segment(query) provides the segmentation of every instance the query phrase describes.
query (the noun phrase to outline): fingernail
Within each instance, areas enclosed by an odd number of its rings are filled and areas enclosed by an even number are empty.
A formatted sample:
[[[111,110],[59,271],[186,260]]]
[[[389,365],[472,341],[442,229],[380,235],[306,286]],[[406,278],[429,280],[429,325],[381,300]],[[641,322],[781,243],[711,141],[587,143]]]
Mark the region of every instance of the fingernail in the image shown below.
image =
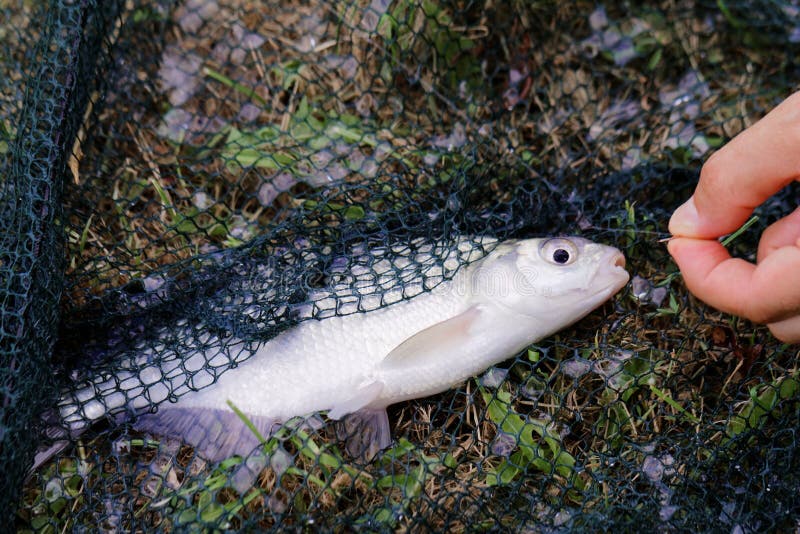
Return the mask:
[[[693,197],[690,197],[687,201],[676,209],[671,218],[669,224],[669,230],[673,235],[680,236],[693,236],[697,234],[697,229],[699,225],[699,215]]]

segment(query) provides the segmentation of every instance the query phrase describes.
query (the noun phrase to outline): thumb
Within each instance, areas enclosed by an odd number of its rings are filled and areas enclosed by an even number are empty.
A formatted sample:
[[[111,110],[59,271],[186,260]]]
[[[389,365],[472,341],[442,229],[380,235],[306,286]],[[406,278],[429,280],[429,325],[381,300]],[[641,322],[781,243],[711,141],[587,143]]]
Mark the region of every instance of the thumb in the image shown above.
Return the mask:
[[[800,343],[800,316],[796,316],[782,321],[771,323],[767,325],[770,330],[775,337],[780,340],[787,343]]]

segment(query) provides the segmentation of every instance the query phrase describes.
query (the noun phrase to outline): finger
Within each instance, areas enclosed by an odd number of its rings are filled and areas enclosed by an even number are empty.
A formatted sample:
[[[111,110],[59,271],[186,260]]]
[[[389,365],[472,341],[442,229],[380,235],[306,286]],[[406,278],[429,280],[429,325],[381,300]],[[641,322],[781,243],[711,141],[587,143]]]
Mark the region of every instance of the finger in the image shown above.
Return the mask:
[[[717,152],[711,156],[702,168],[699,182],[693,196],[673,214],[669,228],[674,235],[698,238],[714,238],[732,232],[744,223],[754,208],[798,177],[800,170],[800,153],[797,149],[800,144],[800,92],[788,98],[758,122],[742,132]]]
[[[798,239],[800,239],[800,208],[797,208],[794,212],[769,226],[763,233],[760,240],[757,255],[757,261],[760,263],[773,251],[786,246],[797,246]]]
[[[782,321],[768,324],[769,329],[776,338],[787,343],[800,343],[800,316],[796,316]]]
[[[690,291],[706,303],[722,311],[745,317],[759,323],[777,322],[800,313],[800,248],[793,246],[776,249],[757,266],[741,259],[731,258],[726,249],[715,240],[700,240],[688,238],[676,238],[668,243],[669,250],[681,270],[685,282]]]

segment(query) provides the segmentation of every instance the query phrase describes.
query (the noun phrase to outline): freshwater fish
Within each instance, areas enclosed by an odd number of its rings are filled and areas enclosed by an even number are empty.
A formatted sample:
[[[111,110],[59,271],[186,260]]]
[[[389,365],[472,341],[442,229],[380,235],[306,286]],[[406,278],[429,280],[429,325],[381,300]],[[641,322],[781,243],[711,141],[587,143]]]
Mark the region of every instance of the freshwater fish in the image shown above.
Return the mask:
[[[584,317],[620,290],[629,280],[623,255],[617,249],[576,237],[559,237],[502,241],[483,239],[478,248],[472,240],[462,239],[445,254],[441,264],[425,278],[413,277],[419,266],[419,255],[433,254],[437,245],[415,245],[386,259],[379,251],[360,251],[371,262],[353,261],[331,278],[333,289],[309,299],[304,315],[311,317],[257,347],[247,359],[231,367],[229,355],[216,354],[214,335],[206,333],[201,347],[174,349],[175,357],[154,362],[152,354],[136,354],[120,372],[98,374],[64,393],[57,408],[60,424],[73,438],[103,416],[134,416],[134,428],[158,435],[175,437],[191,445],[207,460],[218,461],[236,454],[247,457],[260,443],[230,405],[243,412],[262,436],[269,436],[284,422],[326,412],[330,420],[349,418],[362,430],[352,437],[347,450],[376,450],[390,445],[391,437],[386,408],[392,404],[443,392]],[[227,339],[226,347],[245,346],[244,342]],[[156,412],[140,413],[160,402]],[[46,459],[46,454],[37,456],[36,466]],[[480,258],[483,247],[491,251]]]

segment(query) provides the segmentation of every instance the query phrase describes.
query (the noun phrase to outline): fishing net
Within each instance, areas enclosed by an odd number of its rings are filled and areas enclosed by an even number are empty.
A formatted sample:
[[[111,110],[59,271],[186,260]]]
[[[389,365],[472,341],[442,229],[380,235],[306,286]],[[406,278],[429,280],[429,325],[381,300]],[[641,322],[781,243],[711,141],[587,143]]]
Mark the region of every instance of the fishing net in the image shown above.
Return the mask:
[[[3,523],[21,531],[247,529],[482,530],[795,530],[800,518],[800,380],[797,348],[777,342],[766,329],[706,307],[689,294],[662,244],[671,211],[691,194],[704,159],[795,90],[800,79],[800,6],[793,0],[624,3],[413,0],[258,2],[248,0],[4,1],[0,1],[0,389],[0,447]],[[633,281],[614,298],[582,321],[448,392],[390,406],[392,444],[371,459],[348,454],[333,425],[286,425],[257,446],[258,476],[248,487],[236,476],[252,462],[238,455],[212,462],[184,442],[134,430],[136,417],[213,382],[275,336],[308,320],[361,313],[425,295],[501,239],[562,234],[579,235],[623,250]],[[758,222],[729,245],[734,254],[752,260],[760,231],[798,205],[798,189],[792,186],[757,210]],[[65,398],[77,404],[69,429],[56,415]],[[29,473],[36,452],[54,446],[57,454]],[[93,396],[79,393],[94,383]]]

